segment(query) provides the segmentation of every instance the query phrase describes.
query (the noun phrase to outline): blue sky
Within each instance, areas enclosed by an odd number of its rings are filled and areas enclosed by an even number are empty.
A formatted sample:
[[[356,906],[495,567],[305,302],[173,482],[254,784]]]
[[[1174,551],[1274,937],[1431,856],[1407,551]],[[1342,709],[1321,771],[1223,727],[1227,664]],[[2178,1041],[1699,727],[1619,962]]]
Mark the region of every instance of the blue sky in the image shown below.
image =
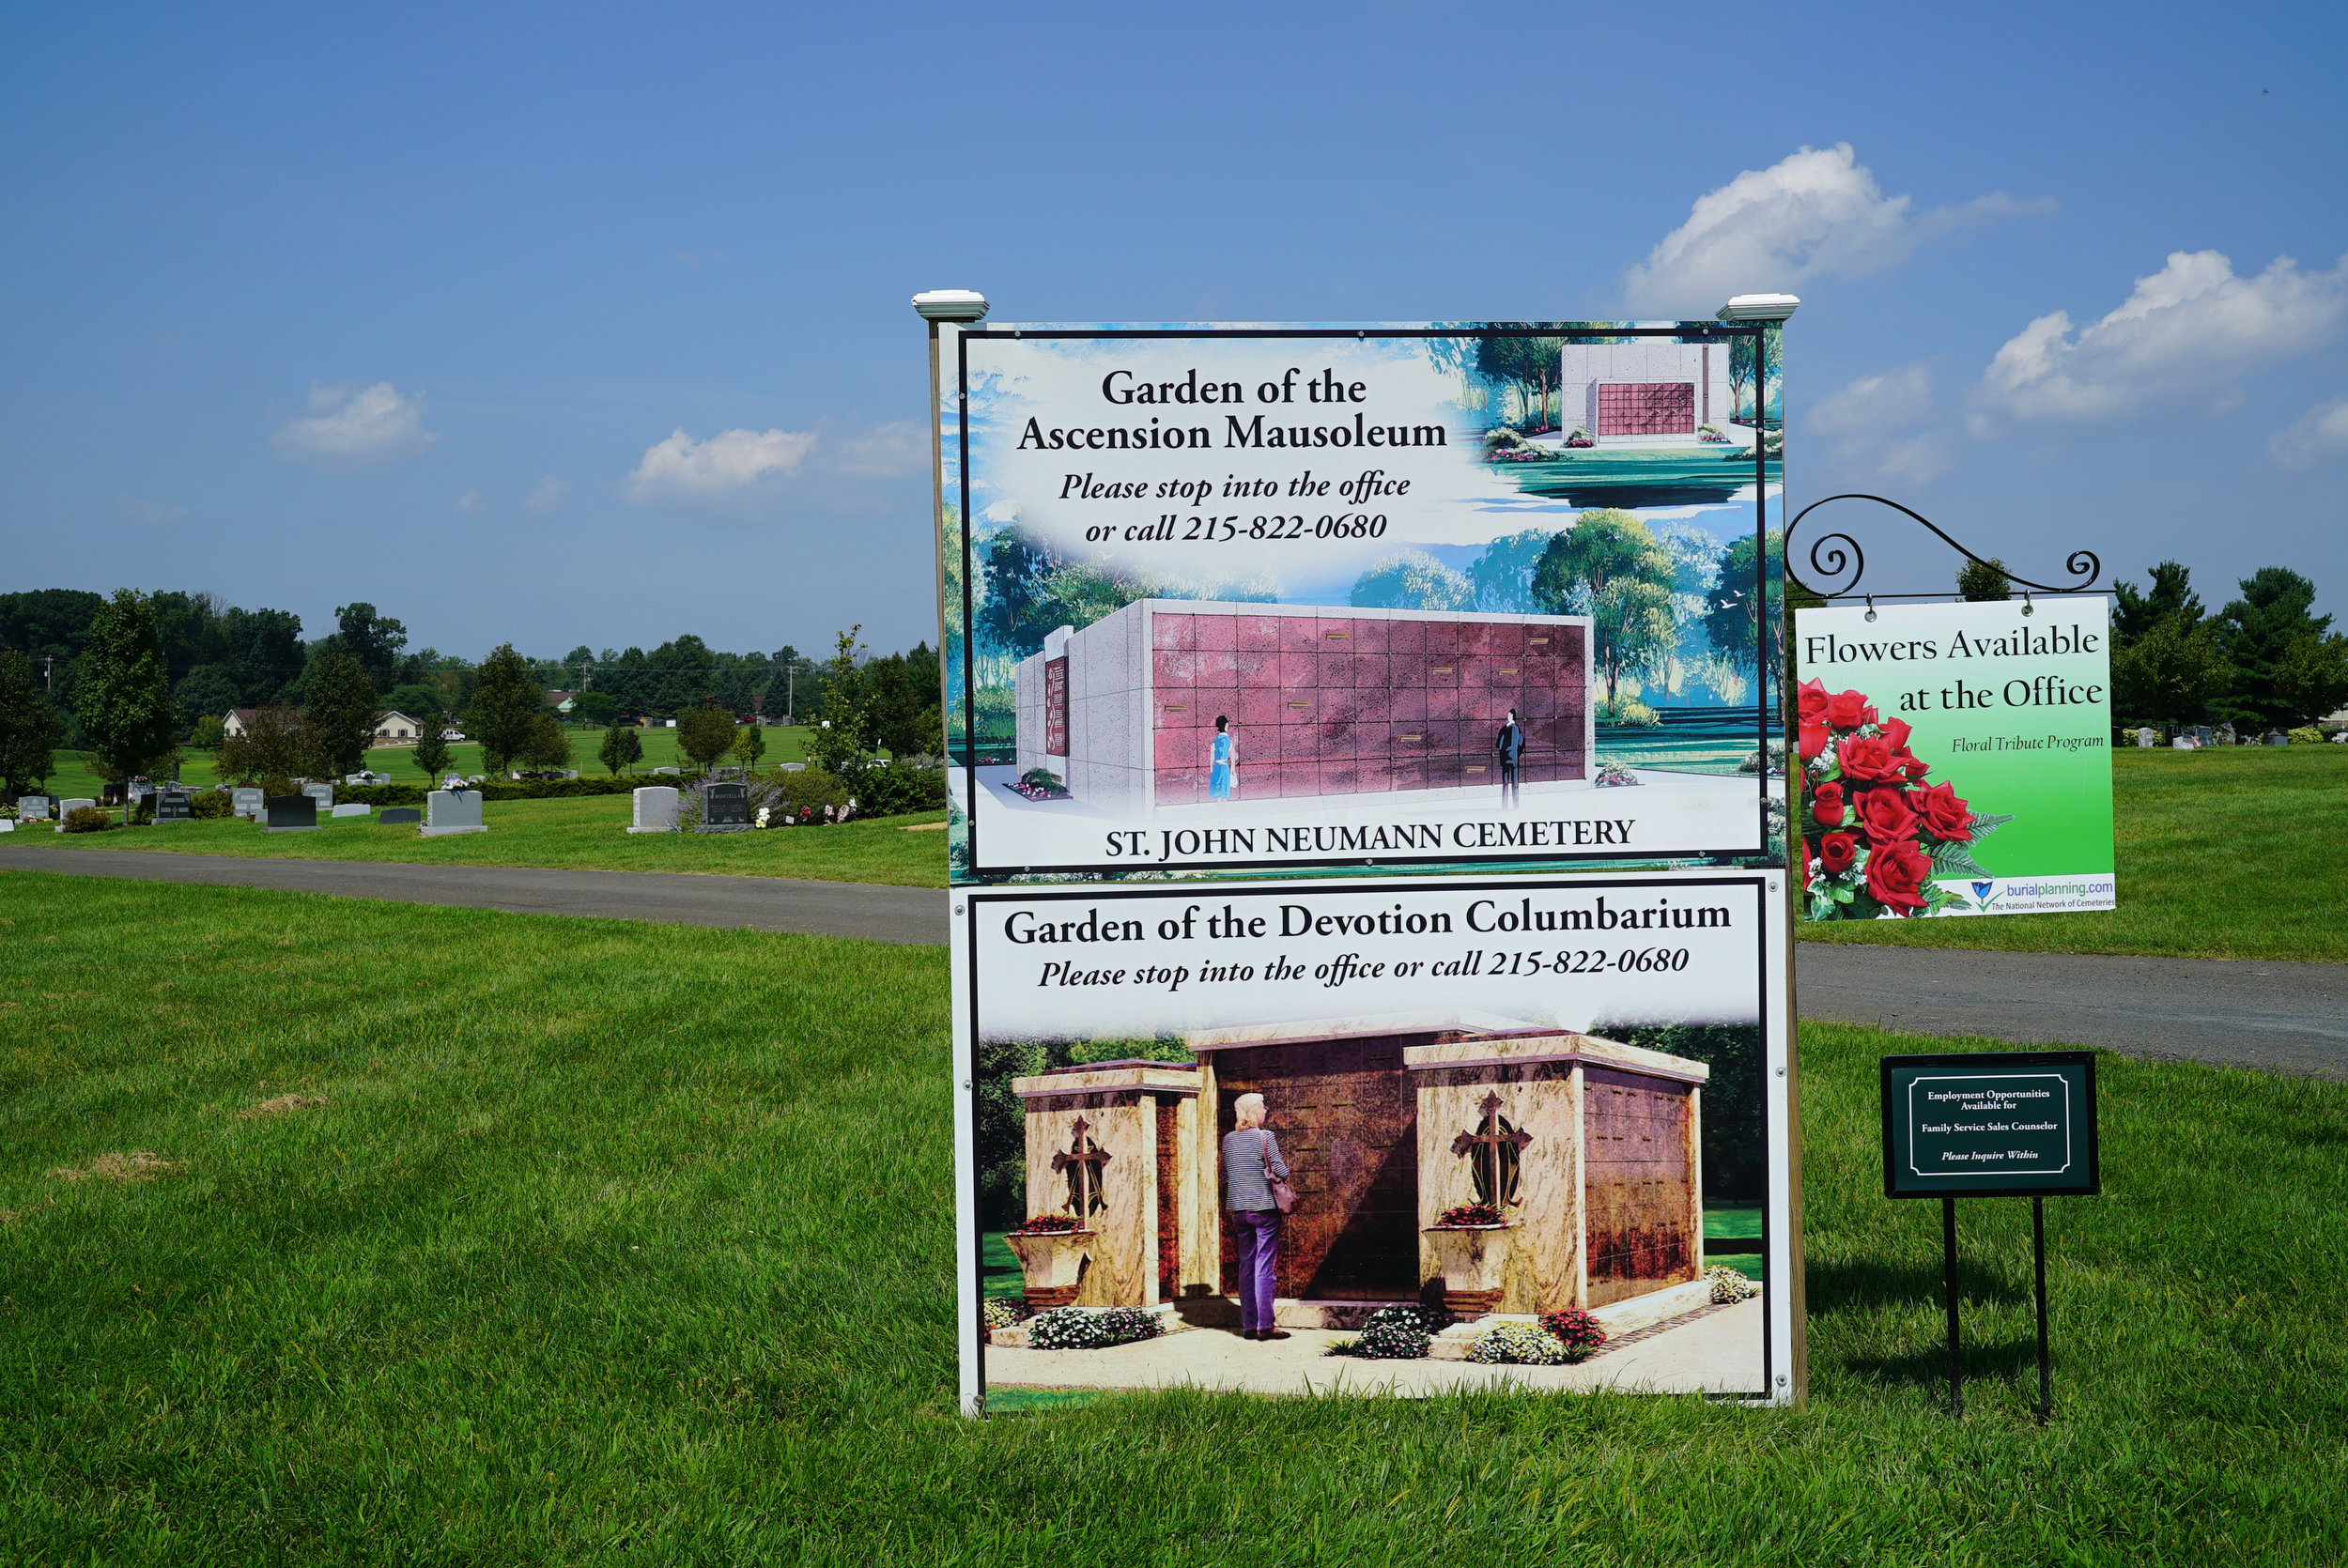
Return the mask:
[[[339,604],[365,598],[445,651],[648,645],[689,629],[723,648],[817,647],[852,620],[877,649],[934,636],[919,288],[979,287],[1006,319],[1380,320],[1708,315],[1731,289],[1791,288],[1806,300],[1788,334],[1789,487],[1795,504],[1845,487],[1886,492],[2047,581],[2075,545],[2131,576],[2167,554],[2187,561],[2213,608],[2255,566],[2280,562],[2314,576],[2325,608],[2348,608],[2348,132],[2340,8],[1525,6],[645,8],[13,8],[0,42],[0,587],[175,587],[297,610],[316,636]],[[1938,589],[1954,564],[1876,533],[1870,580]]]

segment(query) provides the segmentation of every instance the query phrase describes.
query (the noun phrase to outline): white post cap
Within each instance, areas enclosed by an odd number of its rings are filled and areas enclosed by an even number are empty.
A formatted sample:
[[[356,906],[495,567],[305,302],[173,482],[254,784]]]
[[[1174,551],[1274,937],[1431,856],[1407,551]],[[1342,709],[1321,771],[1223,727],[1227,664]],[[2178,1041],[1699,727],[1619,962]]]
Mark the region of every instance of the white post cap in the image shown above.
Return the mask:
[[[1789,294],[1750,294],[1732,297],[1718,312],[1719,318],[1726,321],[1785,320],[1793,315],[1801,303],[1800,298]]]
[[[989,302],[982,294],[967,289],[944,289],[921,292],[912,297],[912,305],[923,318],[933,321],[974,321],[983,318],[989,310]]]

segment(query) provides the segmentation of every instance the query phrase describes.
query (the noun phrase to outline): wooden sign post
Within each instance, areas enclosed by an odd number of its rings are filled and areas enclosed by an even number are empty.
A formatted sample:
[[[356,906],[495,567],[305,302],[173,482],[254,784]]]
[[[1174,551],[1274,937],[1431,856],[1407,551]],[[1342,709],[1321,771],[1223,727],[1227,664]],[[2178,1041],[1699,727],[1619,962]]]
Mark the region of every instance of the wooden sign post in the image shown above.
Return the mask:
[[[1952,1415],[1963,1415],[1955,1236],[1957,1198],[2026,1196],[2031,1198],[2040,1391],[2038,1419],[2043,1424],[2051,1413],[2043,1201],[2047,1197],[2100,1193],[2093,1052],[2072,1051],[1886,1056],[1880,1061],[1881,1115],[1885,1196],[1895,1199],[1938,1197],[1941,1203]]]

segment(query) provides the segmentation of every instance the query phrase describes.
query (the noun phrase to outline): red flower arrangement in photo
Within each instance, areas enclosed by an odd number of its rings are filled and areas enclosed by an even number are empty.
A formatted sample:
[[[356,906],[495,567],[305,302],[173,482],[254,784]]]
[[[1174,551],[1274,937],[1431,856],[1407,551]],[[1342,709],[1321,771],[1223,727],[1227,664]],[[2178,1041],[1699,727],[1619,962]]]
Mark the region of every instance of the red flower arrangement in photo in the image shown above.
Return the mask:
[[[1505,1222],[1503,1216],[1495,1206],[1483,1203],[1473,1203],[1452,1207],[1444,1210],[1435,1223],[1437,1228],[1460,1228],[1498,1225]]]
[[[1049,1213],[1029,1216],[1014,1234],[1030,1235],[1074,1233],[1085,1228],[1075,1216],[1063,1213]]]
[[[1967,904],[1964,896],[1940,885],[1940,880],[1988,876],[1972,857],[1972,845],[2012,817],[1976,814],[1948,781],[1924,786],[1930,767],[1910,749],[1911,727],[1901,719],[1883,717],[1861,691],[1829,693],[1815,678],[1799,687],[1798,747],[1801,779],[1800,855],[1809,920],[1919,916]]]

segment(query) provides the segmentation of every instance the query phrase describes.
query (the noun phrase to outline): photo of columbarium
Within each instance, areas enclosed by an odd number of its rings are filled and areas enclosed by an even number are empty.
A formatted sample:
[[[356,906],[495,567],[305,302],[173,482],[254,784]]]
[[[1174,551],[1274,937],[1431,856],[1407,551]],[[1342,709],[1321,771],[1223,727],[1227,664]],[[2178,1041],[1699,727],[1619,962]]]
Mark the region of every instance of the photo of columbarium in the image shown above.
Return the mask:
[[[1561,352],[1559,373],[1562,411],[1568,424],[1579,424],[1600,447],[1696,445],[1705,442],[1705,427],[1719,428],[1735,418],[1727,344],[1681,344],[1657,339],[1635,339],[1614,344],[1566,344]]]
[[[989,1302],[988,1386],[1149,1387],[1188,1382],[1280,1391],[1336,1372],[1380,1324],[1413,1324],[1420,1341],[1354,1370],[1400,1392],[1432,1391],[1535,1371],[1491,1361],[1484,1347],[1520,1333],[1540,1337],[1568,1322],[1597,1349],[1626,1341],[1612,1357],[1540,1368],[1536,1383],[1727,1390],[1760,1387],[1759,1288],[1706,1271],[1703,1108],[1710,1064],[1608,1038],[1495,1017],[1430,1015],[1262,1025],[1184,1035],[1189,1061],[1116,1060],[1061,1066],[1011,1080],[1024,1119],[1025,1222],[1002,1238],[1018,1260],[1017,1299]],[[1229,1211],[1244,1166],[1276,1153],[1295,1193],[1276,1226],[1272,1288],[1274,1334],[1242,1331],[1249,1226]],[[1123,1344],[1091,1345],[1058,1338],[1068,1322],[1127,1326]],[[1287,1342],[1259,1355],[1238,1341]]]
[[[1081,631],[1061,627],[1015,670],[1017,775],[1027,779],[1042,769],[1075,802],[1116,816],[1146,817],[1162,808],[1403,794],[1498,794],[1511,755],[1517,789],[1537,792],[1589,787],[1594,770],[1591,626],[1588,618],[1150,599],[1135,602]],[[1502,745],[1512,710],[1517,734]]]

